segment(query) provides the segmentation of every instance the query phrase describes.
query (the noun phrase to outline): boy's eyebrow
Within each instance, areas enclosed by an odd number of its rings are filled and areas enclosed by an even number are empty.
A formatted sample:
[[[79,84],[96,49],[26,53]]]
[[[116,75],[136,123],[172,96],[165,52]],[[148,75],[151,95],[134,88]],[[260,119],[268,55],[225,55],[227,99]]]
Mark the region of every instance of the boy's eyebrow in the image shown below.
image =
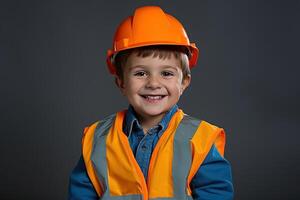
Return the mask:
[[[178,67],[177,66],[167,65],[162,65],[161,67],[165,68],[163,69],[169,68],[173,69],[178,70]]]

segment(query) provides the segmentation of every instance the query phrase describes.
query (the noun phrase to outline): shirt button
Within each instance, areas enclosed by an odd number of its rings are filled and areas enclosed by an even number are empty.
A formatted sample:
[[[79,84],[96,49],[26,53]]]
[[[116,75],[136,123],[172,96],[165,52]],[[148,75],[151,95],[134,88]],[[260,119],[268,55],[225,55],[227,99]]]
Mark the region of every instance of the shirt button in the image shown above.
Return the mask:
[[[143,149],[145,151],[147,148],[147,146],[143,145],[142,147],[142,151]]]

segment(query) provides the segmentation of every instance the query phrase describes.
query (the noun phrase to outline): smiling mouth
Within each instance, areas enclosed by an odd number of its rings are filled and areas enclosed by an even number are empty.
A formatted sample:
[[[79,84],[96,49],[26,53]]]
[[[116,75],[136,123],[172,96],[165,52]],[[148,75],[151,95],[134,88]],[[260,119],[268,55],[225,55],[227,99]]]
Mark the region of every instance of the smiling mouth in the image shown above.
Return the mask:
[[[156,100],[160,100],[163,99],[166,95],[141,95],[144,99],[149,100],[154,100],[152,101]]]

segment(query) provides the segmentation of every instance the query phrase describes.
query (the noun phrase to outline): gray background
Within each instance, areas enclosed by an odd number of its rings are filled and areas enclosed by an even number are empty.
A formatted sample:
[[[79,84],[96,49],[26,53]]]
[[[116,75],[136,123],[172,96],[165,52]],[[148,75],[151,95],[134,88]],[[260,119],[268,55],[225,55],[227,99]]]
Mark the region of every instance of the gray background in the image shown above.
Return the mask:
[[[227,1],[205,1],[0,1],[1,33],[0,41],[1,135],[1,182],[0,193],[1,199],[66,199],[67,195],[68,176],[80,156],[82,130],[87,125],[110,114],[127,107],[127,103],[115,86],[105,64],[106,49],[111,48],[112,39],[116,26],[138,6],[145,5],[160,5],[166,11],[178,18],[184,25],[192,42],[196,42],[201,51],[201,55],[198,65],[192,72],[192,85],[184,94],[179,104],[186,113],[208,121],[225,128],[227,135],[226,157],[232,164],[236,200],[299,199],[299,141],[300,137],[298,128],[300,91],[299,80],[299,1],[261,1],[257,0]]]

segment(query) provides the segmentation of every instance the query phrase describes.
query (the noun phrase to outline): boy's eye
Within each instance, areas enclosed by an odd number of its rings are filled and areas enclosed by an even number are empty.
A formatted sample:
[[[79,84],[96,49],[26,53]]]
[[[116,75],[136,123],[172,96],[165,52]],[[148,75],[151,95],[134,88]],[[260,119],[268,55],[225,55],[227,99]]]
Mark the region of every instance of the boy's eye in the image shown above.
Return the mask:
[[[162,74],[162,76],[166,76],[166,77],[170,76],[174,76],[174,73],[169,71],[164,71],[160,74]]]
[[[142,71],[137,71],[139,72],[135,72],[134,75],[135,76],[142,76],[140,77],[145,76],[146,76],[146,72]]]

